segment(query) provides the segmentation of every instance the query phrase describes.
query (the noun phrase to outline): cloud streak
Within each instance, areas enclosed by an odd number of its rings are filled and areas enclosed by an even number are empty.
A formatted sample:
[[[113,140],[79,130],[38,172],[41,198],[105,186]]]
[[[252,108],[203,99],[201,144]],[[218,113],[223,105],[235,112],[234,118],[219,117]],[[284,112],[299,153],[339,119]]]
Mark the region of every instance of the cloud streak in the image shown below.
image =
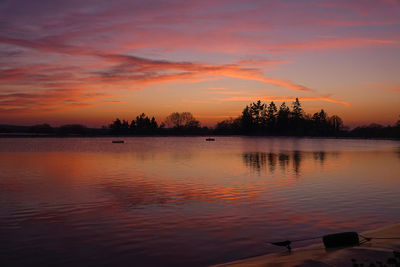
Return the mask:
[[[387,38],[369,38],[359,37],[339,38],[323,40],[318,40],[310,42],[288,43],[284,43],[267,47],[265,48],[273,52],[296,51],[307,51],[324,50],[335,49],[356,48],[376,46],[400,46],[400,36],[392,36]]]
[[[295,84],[289,80],[282,80],[264,76],[259,69],[242,67],[236,64],[221,65],[186,62],[178,62],[162,60],[154,60],[136,56],[126,55],[109,54],[101,52],[89,50],[67,45],[60,45],[53,43],[47,43],[41,40],[37,41],[20,40],[3,38],[0,37],[0,43],[10,43],[20,46],[57,53],[63,53],[73,55],[87,55],[99,57],[107,61],[115,62],[120,64],[118,68],[118,73],[123,73],[126,75],[117,74],[112,69],[108,72],[104,71],[100,73],[102,77],[111,80],[121,79],[138,81],[140,83],[146,83],[167,81],[192,78],[199,74],[212,75],[220,75],[229,77],[249,80],[253,80],[284,87],[294,90],[306,92],[312,92],[313,90],[302,85]],[[184,71],[180,73],[168,74],[159,73],[154,74],[155,71]],[[270,64],[273,64],[271,60]]]
[[[94,93],[89,93],[81,90],[71,89],[50,89],[46,90],[42,90],[38,92],[30,93],[23,93],[17,92],[2,94],[0,94],[0,109],[2,112],[13,113],[48,112],[61,111],[91,106],[95,105],[94,101],[100,98],[110,97],[115,96],[110,94]]]
[[[259,97],[249,96],[234,96],[230,97],[218,99],[221,101],[232,102],[240,101],[241,102],[254,102],[259,100],[268,102],[269,101],[281,101],[286,102],[291,101],[295,101],[296,97],[278,96],[263,96]],[[341,100],[334,98],[329,95],[323,95],[321,96],[306,96],[298,97],[300,101],[322,101],[340,104],[342,104],[349,107],[351,105],[349,102]]]
[[[284,87],[294,90],[306,92],[312,92],[313,90],[301,85],[296,84],[288,80],[282,80],[264,76],[259,69],[249,68],[244,68],[239,65],[234,64],[224,65],[205,64],[188,62],[175,62],[163,60],[153,60],[134,56],[120,55],[100,55],[107,60],[114,61],[126,65],[121,65],[121,68],[123,68],[134,71],[150,72],[159,71],[184,71],[184,73],[179,73],[183,76],[193,76],[201,74],[210,75],[220,75],[229,77],[249,80],[253,80]]]
[[[77,56],[94,56],[99,57],[107,61],[124,64],[125,69],[132,71],[142,71],[141,75],[120,75],[120,78],[135,80],[143,84],[154,82],[172,81],[181,79],[193,78],[199,74],[212,75],[220,75],[229,77],[259,81],[288,88],[299,91],[310,92],[314,91],[305,86],[296,84],[288,80],[283,80],[265,76],[262,73],[259,69],[242,67],[241,65],[251,65],[255,66],[266,65],[272,65],[288,62],[284,60],[241,60],[236,64],[223,65],[194,63],[188,62],[178,62],[158,60],[154,60],[135,56],[119,54],[109,54],[90,48],[83,48],[62,43],[63,37],[53,38],[44,38],[36,40],[29,40],[0,37],[0,43],[9,44],[41,51],[67,54]],[[386,38],[371,38],[354,37],[350,38],[339,38],[313,41],[305,43],[286,43],[263,46],[269,51],[273,52],[294,51],[299,50],[303,51],[327,49],[350,48],[367,46],[382,45],[398,45],[400,42],[398,37]],[[186,73],[164,74],[160,73],[156,74],[148,72],[158,70],[166,71],[173,70],[183,71]],[[110,77],[113,75],[103,70],[102,77]],[[13,75],[9,74],[7,79],[12,79]],[[1,79],[6,79],[5,75],[2,75]],[[112,78],[117,79],[116,74]]]

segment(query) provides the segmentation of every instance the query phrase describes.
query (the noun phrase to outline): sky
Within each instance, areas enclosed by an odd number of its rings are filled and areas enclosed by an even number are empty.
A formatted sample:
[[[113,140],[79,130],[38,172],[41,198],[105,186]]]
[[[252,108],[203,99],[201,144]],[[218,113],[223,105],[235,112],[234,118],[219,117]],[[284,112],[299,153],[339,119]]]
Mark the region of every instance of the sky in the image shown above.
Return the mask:
[[[115,118],[131,120],[143,112],[161,122],[172,112],[191,112],[203,125],[210,126],[225,119],[239,116],[245,106],[258,99],[267,103],[274,101],[278,106],[283,102],[290,104],[298,96],[305,111],[312,114],[323,108],[328,114],[340,116],[348,127],[373,123],[393,124],[400,119],[400,0],[273,0],[269,1],[203,0],[164,1],[158,0],[135,1],[121,0],[105,1],[63,0],[0,0],[0,124],[31,125],[41,123],[56,125],[75,123],[96,127],[109,124]]]

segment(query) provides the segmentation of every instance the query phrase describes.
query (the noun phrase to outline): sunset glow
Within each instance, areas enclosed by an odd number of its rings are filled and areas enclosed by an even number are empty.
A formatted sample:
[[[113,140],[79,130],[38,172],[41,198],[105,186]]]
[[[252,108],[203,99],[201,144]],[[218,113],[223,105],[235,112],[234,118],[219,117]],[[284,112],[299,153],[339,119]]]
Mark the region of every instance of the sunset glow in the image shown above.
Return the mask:
[[[170,112],[190,111],[203,125],[212,126],[218,121],[239,116],[244,106],[256,100],[289,104],[298,96],[306,112],[313,113],[323,108],[331,115],[336,114],[343,118],[345,125],[353,126],[372,123],[393,124],[400,119],[400,0],[341,1],[337,0],[316,1],[312,0],[296,1],[123,1],[27,1],[13,0],[0,2],[1,25],[0,30],[0,124],[20,124],[29,125],[46,122],[55,125],[78,123],[97,127],[108,124],[117,117],[130,120],[143,112],[162,122]]]

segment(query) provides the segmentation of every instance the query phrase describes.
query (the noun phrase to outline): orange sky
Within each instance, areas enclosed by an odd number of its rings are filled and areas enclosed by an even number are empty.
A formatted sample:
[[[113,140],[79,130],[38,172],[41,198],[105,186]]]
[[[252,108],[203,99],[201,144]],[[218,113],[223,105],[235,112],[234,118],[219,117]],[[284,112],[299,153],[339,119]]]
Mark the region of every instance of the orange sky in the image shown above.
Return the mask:
[[[0,14],[3,19],[0,34],[0,124],[32,124],[48,122],[54,125],[81,123],[90,126],[106,125],[116,117],[130,120],[143,112],[161,122],[171,112],[191,111],[204,125],[210,126],[226,118],[238,116],[245,105],[259,99],[266,102],[275,101],[279,106],[283,101],[290,102],[298,96],[306,112],[313,113],[323,108],[331,115],[336,114],[343,118],[346,125],[352,126],[371,123],[394,124],[400,117],[400,0],[314,1],[210,1],[86,1],[43,1],[37,2],[13,0],[0,3]]]

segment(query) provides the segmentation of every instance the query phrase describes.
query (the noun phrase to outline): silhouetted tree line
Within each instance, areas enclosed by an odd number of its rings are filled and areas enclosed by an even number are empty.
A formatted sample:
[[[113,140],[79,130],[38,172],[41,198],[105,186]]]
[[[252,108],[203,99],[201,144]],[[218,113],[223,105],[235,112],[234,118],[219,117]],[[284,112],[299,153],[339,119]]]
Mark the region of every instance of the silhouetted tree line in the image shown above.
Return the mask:
[[[393,138],[400,139],[400,119],[395,125],[391,126],[384,126],[377,124],[374,123],[367,126],[363,126],[354,128],[353,130],[349,132],[349,136],[355,137],[370,138]]]
[[[143,113],[137,117],[129,123],[129,121],[117,119],[110,124],[108,128],[109,128],[112,134],[139,134],[173,135],[187,135],[206,134],[211,131],[206,127],[201,127],[199,121],[189,112],[174,112],[167,116],[165,122],[159,124],[154,117],[150,118]]]
[[[323,110],[312,115],[305,113],[298,98],[292,104],[292,110],[284,102],[278,107],[272,100],[268,105],[259,101],[252,103],[244,108],[240,117],[223,121],[218,123],[215,130],[218,133],[231,133],[257,135],[274,135],[297,136],[336,136],[343,135],[345,129],[341,118],[335,115],[329,117],[327,113]]]
[[[14,136],[20,136],[18,135],[24,136],[28,135],[29,136],[95,136],[107,133],[102,129],[89,128],[83,125],[77,124],[73,124],[63,125],[59,127],[53,127],[46,123],[45,124],[41,124],[30,126],[1,125],[0,126],[0,133],[7,134]]]
[[[393,138],[400,139],[400,120],[393,126],[384,126],[377,124],[358,127],[350,131],[344,126],[343,121],[339,116],[335,115],[330,116],[322,109],[312,115],[305,113],[298,98],[288,107],[284,101],[278,108],[273,101],[268,104],[258,101],[246,106],[239,117],[227,119],[217,123],[215,129],[200,126],[200,122],[189,112],[174,112],[167,116],[164,122],[158,123],[154,117],[150,117],[143,113],[139,115],[133,120],[121,120],[117,118],[110,124],[99,129],[90,128],[79,124],[71,124],[58,127],[52,127],[48,124],[29,126],[0,125],[0,136],[24,136],[28,135],[35,136],[96,136],[119,135],[252,135],[295,136],[327,136],[357,138]]]
[[[122,121],[118,118],[110,124],[108,128],[112,134],[130,134],[137,133],[141,134],[152,133],[159,129],[164,127],[164,125],[159,126],[154,117],[150,118],[143,113],[139,115],[135,119],[130,122],[126,120],[122,120]]]

